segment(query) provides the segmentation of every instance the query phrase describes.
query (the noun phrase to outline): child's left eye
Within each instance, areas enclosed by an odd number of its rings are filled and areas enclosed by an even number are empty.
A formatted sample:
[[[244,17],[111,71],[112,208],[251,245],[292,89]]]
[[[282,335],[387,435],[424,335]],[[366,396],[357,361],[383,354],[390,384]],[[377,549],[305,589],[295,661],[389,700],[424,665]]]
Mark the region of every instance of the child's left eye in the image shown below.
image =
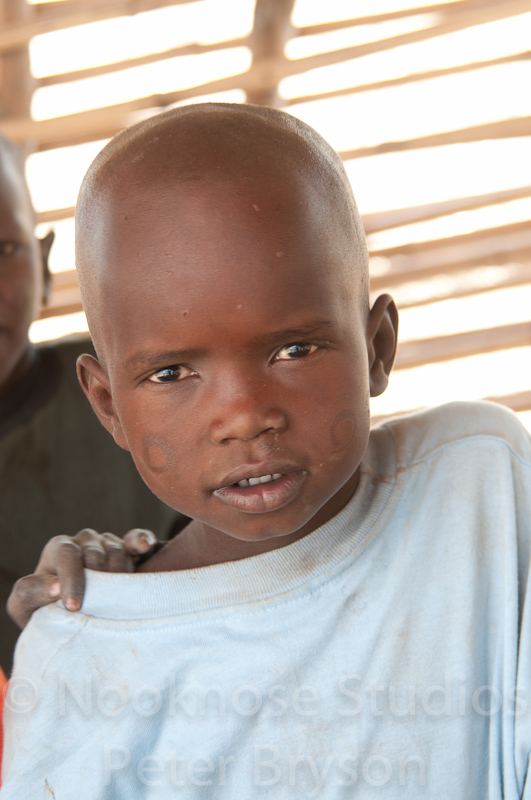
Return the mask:
[[[16,254],[20,246],[16,242],[8,241],[2,241],[0,244],[0,256],[6,257],[10,257]]]
[[[148,377],[148,380],[155,383],[167,383],[179,381],[185,378],[196,374],[191,368],[181,365],[171,365],[173,366],[163,368],[157,371]]]
[[[318,345],[307,343],[295,343],[282,347],[276,354],[274,360],[293,360],[306,357],[306,356],[310,355],[318,349]]]

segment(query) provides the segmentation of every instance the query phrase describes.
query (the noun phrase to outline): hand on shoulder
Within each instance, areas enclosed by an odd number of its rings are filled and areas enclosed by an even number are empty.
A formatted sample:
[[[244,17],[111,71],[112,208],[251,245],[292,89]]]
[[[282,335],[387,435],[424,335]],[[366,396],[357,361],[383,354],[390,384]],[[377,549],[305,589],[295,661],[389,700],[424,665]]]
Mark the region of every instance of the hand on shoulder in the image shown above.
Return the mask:
[[[91,529],[84,529],[72,537],[62,535],[54,537],[44,547],[34,573],[18,580],[14,586],[7,603],[8,614],[18,627],[24,629],[36,609],[61,599],[67,610],[76,611],[81,608],[85,587],[84,568],[109,572],[133,572],[136,565],[163,546],[151,531],[140,529],[130,530],[122,539],[111,533],[100,534]]]

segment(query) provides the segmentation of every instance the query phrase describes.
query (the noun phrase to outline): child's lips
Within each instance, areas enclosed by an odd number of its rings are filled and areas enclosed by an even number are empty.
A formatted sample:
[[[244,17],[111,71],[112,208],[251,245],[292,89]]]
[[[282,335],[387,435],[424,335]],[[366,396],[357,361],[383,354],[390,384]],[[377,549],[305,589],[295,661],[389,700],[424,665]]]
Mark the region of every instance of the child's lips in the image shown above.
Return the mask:
[[[307,476],[307,472],[303,470],[292,470],[288,472],[282,472],[278,469],[274,472],[267,472],[261,474],[275,476],[270,480],[247,486],[240,486],[237,481],[213,491],[213,494],[227,506],[246,513],[260,513],[277,510],[292,501],[298,495]]]

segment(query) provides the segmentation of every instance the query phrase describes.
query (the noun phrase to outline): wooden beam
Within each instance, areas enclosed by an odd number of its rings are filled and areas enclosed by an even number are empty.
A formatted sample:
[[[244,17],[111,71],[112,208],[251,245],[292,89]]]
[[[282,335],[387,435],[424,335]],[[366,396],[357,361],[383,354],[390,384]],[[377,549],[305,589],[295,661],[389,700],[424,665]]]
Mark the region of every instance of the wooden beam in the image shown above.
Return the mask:
[[[485,329],[471,331],[439,337],[399,343],[394,369],[403,369],[421,366],[430,363],[452,360],[479,354],[520,347],[531,346],[531,321],[517,323]]]
[[[284,52],[285,45],[294,31],[290,21],[294,0],[256,0],[253,29],[251,36],[251,47],[253,55],[252,69],[255,74],[260,76],[260,86],[254,88],[250,87],[247,91],[247,102],[264,105],[275,106],[279,105],[278,90],[278,69],[270,69],[273,63],[277,64],[285,59]]]
[[[37,220],[39,224],[44,223],[51,223],[66,219],[73,218],[75,211],[75,206],[41,211],[37,213]]]
[[[186,3],[191,0],[94,0],[94,2],[76,3],[74,11],[70,11],[70,2],[49,4],[58,7],[53,9],[49,8],[39,14],[31,21],[16,23],[3,27],[0,31],[0,50],[7,50],[27,43],[35,36],[94,22],[124,16],[130,16],[145,11]]]
[[[479,142],[488,139],[510,139],[525,136],[531,136],[531,116],[529,117],[516,117],[512,119],[489,122],[482,125],[472,125],[471,127],[453,131],[447,131],[395,142],[385,142],[367,147],[359,147],[353,150],[342,150],[339,155],[345,162],[355,158],[366,158],[370,156],[378,156],[387,153],[399,153],[409,150],[418,150],[430,147],[442,147],[452,144],[464,144],[468,142]]]
[[[456,235],[432,240],[408,243],[391,247],[377,249],[371,251],[371,255],[386,258],[397,256],[402,258],[420,255],[424,261],[433,253],[437,259],[437,250],[447,251],[450,247],[452,252],[463,250],[471,245],[477,249],[482,248],[487,252],[491,252],[496,242],[500,243],[504,250],[524,246],[531,246],[531,220],[525,220],[494,227],[480,229],[469,233]]]
[[[461,198],[457,198],[446,201],[419,206],[362,215],[365,231],[367,235],[415,223],[427,221],[464,211],[477,209],[525,198],[531,197],[531,185],[482,195]]]
[[[440,273],[425,277],[423,281],[406,282],[393,287],[392,292],[396,303],[400,311],[411,308],[419,307],[446,300],[475,296],[502,289],[529,284],[531,269],[531,249],[528,255],[528,262],[524,264],[512,263],[503,263],[504,259],[499,259],[502,263],[492,267],[471,267],[465,264],[457,271]],[[485,279],[481,283],[481,277],[486,269],[493,269],[502,272],[494,281],[491,274],[487,273],[490,280]],[[425,291],[424,296],[416,291],[411,292],[411,283],[415,289],[422,287]],[[440,276],[446,279],[443,283],[443,288],[437,287],[437,280]],[[479,277],[474,281],[474,273]]]
[[[209,52],[218,51],[244,46],[249,46],[250,42],[249,36],[211,44],[191,44],[173,48],[130,59],[126,59],[122,61],[79,70],[42,77],[37,81],[40,87],[65,83],[75,80],[90,78],[117,72],[134,67],[141,66],[180,56],[197,55]]]
[[[380,291],[411,281],[415,281],[441,274],[455,274],[467,268],[478,266],[497,266],[505,264],[522,264],[528,267],[531,280],[531,226],[528,221],[511,225],[429,242],[409,244],[399,248],[389,248],[371,251],[371,256],[388,263],[388,270],[384,273],[371,275],[371,287],[373,291]]]
[[[96,15],[103,9],[116,8],[119,10],[124,6],[128,6],[133,9],[137,7],[140,8],[140,4],[132,3],[131,0],[65,0],[53,1],[49,2],[40,2],[36,4],[37,18],[45,20],[56,18],[62,19],[67,15],[83,13],[93,10]],[[155,4],[151,3],[142,3],[141,10],[144,11],[159,7],[155,0]],[[175,5],[186,4],[194,0],[176,0],[171,5]],[[131,13],[137,13],[134,9]]]
[[[531,410],[531,391],[525,391],[507,395],[495,396],[484,398],[508,407],[517,412],[521,412]]]
[[[28,46],[26,40],[0,57],[0,120],[12,117],[16,117],[29,119],[31,102],[34,85],[30,69]],[[24,24],[31,18],[33,10],[24,0],[0,0],[0,30],[14,24]]]
[[[394,11],[362,16],[301,27],[298,32],[300,36],[321,34],[341,29],[366,25],[370,25],[427,14],[457,14],[485,6],[485,0],[455,0],[451,2],[444,2],[431,5],[418,5]]]
[[[41,309],[39,319],[43,319],[61,316],[72,313],[77,313],[83,310],[80,293],[79,289],[70,289],[52,295],[48,304]]]
[[[527,60],[531,58],[531,51],[525,51],[498,58],[485,60],[432,70],[428,70],[370,83],[357,85],[345,88],[284,99],[284,105],[289,106],[309,102],[313,102],[371,91],[377,91],[381,89],[391,88],[455,74],[461,74],[486,68]]]

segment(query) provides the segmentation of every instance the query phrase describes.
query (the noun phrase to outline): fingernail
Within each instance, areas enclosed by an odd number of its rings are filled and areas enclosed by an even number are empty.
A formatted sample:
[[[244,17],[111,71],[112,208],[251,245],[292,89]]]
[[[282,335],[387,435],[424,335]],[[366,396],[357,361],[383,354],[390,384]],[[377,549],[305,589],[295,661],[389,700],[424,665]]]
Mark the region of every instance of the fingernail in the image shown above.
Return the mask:
[[[59,581],[54,581],[49,585],[48,590],[48,594],[50,598],[55,598],[59,597],[60,593],[60,586]]]
[[[72,611],[78,611],[80,607],[80,603],[77,597],[72,596],[68,596],[65,602],[65,606],[67,610]]]
[[[146,541],[148,545],[152,545],[156,543],[157,539],[154,533],[150,531],[145,531],[145,535]]]

